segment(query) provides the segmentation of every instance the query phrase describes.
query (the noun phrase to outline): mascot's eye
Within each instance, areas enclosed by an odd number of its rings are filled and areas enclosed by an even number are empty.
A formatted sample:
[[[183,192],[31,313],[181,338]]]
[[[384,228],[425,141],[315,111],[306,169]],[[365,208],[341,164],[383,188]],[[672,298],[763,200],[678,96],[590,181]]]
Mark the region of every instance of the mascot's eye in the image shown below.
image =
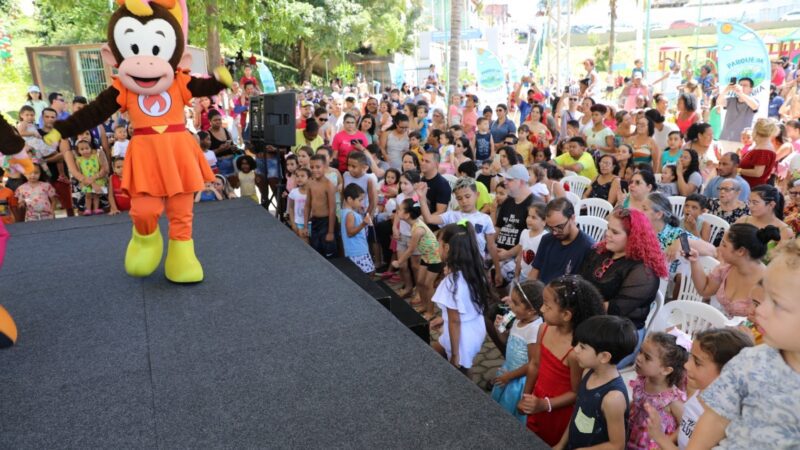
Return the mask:
[[[137,55],[139,54],[139,48],[137,44],[133,44],[131,47],[132,52]]]
[[[157,46],[154,46],[152,52],[153,55],[156,56],[159,54],[160,50],[161,49]]]

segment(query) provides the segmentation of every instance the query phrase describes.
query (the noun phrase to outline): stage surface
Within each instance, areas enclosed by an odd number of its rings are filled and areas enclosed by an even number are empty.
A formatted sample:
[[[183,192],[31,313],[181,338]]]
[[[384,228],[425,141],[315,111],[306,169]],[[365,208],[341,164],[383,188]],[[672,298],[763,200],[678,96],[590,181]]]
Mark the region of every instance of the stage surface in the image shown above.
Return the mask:
[[[133,279],[124,274],[122,261],[132,226],[127,216],[78,218],[13,225],[5,265],[0,274],[0,301],[15,318],[20,332],[18,346],[0,352],[0,448],[528,448],[548,448],[401,324],[388,311],[300,241],[278,221],[247,199],[199,205],[195,210],[196,249],[205,269],[205,282],[191,286],[172,285],[163,276],[163,265],[148,279]]]

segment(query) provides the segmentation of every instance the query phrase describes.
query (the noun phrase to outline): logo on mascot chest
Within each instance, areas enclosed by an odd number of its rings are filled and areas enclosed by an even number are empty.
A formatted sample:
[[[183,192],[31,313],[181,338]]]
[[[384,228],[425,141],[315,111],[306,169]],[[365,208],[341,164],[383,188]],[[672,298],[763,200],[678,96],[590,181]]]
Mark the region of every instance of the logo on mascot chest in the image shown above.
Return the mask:
[[[151,117],[159,117],[165,115],[170,109],[172,105],[172,99],[168,92],[164,92],[154,95],[138,95],[138,105],[142,112]]]

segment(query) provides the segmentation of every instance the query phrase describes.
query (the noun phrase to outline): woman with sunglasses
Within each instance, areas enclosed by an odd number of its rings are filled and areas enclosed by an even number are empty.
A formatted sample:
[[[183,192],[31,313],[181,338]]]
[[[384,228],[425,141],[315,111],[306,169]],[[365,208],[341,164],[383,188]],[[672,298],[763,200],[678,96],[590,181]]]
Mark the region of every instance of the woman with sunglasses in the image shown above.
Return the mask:
[[[645,322],[650,311],[650,305],[655,300],[661,278],[668,276],[666,262],[653,228],[645,214],[638,210],[617,208],[608,216],[608,227],[604,240],[595,245],[594,249],[587,254],[578,273],[597,288],[602,295],[608,314],[629,318],[636,325],[639,340],[635,351],[618,363],[617,367],[624,367],[632,363],[645,334]]]
[[[620,206],[624,208],[629,208],[643,210],[643,205],[647,199],[647,197],[650,193],[655,192],[657,187],[655,178],[652,172],[645,170],[634,173],[628,185],[628,195],[623,198]]]
[[[490,132],[495,143],[496,142],[501,142],[510,134],[516,134],[516,124],[507,117],[508,113],[508,107],[504,104],[498,104],[496,110],[497,118],[490,126]]]

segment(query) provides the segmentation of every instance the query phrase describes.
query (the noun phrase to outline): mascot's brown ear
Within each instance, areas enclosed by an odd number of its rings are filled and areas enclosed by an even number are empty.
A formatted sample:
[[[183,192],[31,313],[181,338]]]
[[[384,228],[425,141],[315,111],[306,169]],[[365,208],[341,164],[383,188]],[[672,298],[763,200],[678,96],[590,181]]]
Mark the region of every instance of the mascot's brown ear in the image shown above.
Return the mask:
[[[119,63],[116,59],[113,52],[107,43],[102,45],[101,50],[101,56],[104,62],[108,65],[113,67],[117,67]]]
[[[178,68],[185,69],[191,69],[193,58],[190,52],[189,51],[185,51],[181,57],[181,58],[178,64]]]

